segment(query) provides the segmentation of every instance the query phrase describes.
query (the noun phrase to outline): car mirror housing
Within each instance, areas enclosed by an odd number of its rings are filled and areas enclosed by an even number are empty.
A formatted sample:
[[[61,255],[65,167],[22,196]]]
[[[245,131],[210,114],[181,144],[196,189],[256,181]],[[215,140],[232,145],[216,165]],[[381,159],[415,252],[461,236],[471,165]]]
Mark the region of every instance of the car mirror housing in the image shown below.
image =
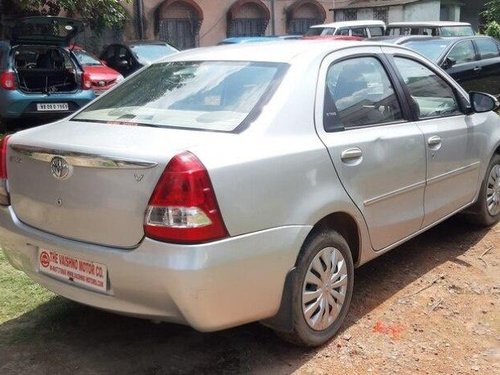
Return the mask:
[[[474,112],[479,113],[486,112],[494,110],[500,106],[499,101],[493,96],[489,94],[478,92],[469,92],[470,101],[471,105]]]
[[[447,57],[442,64],[442,68],[444,69],[448,69],[452,67],[456,64],[456,61],[448,57]]]

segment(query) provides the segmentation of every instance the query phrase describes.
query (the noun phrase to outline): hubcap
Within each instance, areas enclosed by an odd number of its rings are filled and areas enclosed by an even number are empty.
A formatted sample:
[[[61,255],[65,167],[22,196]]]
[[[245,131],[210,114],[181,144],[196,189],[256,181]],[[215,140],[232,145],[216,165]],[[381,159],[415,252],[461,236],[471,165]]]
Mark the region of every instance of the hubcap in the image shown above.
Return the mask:
[[[303,313],[307,324],[314,330],[323,330],[331,326],[335,321],[340,312],[344,302],[347,290],[348,275],[345,260],[340,251],[332,247],[328,247],[321,250],[314,258],[310,265],[305,277],[303,285],[302,303]]]
[[[500,165],[495,165],[491,170],[489,175],[487,187],[486,198],[487,208],[490,215],[494,216],[500,213]]]

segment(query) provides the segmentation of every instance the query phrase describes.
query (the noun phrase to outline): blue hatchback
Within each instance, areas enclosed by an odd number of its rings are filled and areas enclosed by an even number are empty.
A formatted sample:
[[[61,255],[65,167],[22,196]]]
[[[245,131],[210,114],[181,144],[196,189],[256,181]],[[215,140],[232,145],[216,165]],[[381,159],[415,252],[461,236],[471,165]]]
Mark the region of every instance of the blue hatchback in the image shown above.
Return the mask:
[[[59,17],[28,17],[17,21],[11,30],[10,41],[0,41],[0,120],[4,125],[10,121],[22,118],[45,119],[49,120],[64,117],[80,108],[95,98],[90,79],[86,75],[69,46],[72,39],[83,28],[82,21]]]

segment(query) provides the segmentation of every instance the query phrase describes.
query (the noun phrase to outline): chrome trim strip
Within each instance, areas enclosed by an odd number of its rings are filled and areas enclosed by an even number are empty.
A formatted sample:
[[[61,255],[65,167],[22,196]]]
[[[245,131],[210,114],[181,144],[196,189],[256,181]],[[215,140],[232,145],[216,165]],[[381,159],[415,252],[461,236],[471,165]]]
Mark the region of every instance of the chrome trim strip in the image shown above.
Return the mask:
[[[450,177],[464,173],[478,168],[480,164],[479,160],[469,165],[453,170],[437,176],[431,178],[427,180],[427,185],[433,184]]]
[[[367,207],[374,204],[379,202],[393,197],[402,194],[406,193],[410,191],[415,190],[422,187],[425,187],[426,184],[425,181],[421,181],[411,185],[392,191],[373,198],[367,200],[363,202],[364,206]]]
[[[49,163],[57,156],[62,157],[73,166],[80,167],[96,168],[119,169],[148,169],[156,167],[159,163],[140,160],[134,160],[84,153],[51,149],[35,146],[17,145],[10,145],[11,149],[29,158]]]

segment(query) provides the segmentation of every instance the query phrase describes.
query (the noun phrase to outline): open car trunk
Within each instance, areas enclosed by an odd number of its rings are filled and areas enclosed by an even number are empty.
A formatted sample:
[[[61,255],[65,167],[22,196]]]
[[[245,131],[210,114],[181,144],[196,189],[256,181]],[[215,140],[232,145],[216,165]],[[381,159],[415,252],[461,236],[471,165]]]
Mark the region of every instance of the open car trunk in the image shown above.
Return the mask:
[[[68,52],[63,48],[56,46],[41,46],[37,45],[29,46],[24,45],[16,47],[13,58],[20,90],[26,93],[43,93],[48,94],[62,92],[71,92],[76,91],[79,86],[79,80],[78,71]]]

